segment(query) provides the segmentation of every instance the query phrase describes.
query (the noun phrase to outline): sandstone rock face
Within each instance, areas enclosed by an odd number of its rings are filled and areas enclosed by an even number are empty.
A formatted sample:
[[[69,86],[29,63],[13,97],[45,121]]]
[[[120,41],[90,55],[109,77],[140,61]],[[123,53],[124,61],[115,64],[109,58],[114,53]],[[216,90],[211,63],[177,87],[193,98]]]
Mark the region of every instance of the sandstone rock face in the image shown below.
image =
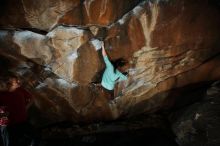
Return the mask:
[[[117,118],[121,116],[130,116],[144,112],[149,112],[156,111],[163,108],[164,104],[175,89],[179,89],[186,86],[218,79],[220,78],[220,69],[218,65],[220,61],[220,45],[219,41],[220,35],[220,14],[218,2],[214,1],[203,0],[199,2],[190,0],[176,1],[155,1],[151,2],[147,1],[140,2],[136,1],[87,0],[82,2],[76,0],[74,1],[63,0],[55,1],[46,1],[39,3],[24,0],[18,3],[21,7],[13,9],[18,11],[16,15],[9,13],[8,20],[1,14],[0,21],[1,30],[0,33],[0,47],[1,55],[9,61],[7,69],[18,73],[25,79],[26,85],[36,96],[36,107],[32,109],[43,113],[34,117],[35,121],[48,121],[43,124],[66,120],[71,120],[77,122],[82,121],[86,122],[100,120],[108,120]],[[118,85],[120,89],[119,96],[110,104],[105,95],[99,88],[90,83],[100,81],[104,64],[101,54],[100,48],[100,44],[97,38],[104,38],[106,50],[111,60],[122,58],[126,59],[129,63],[128,68],[129,77],[127,81]],[[5,6],[4,12],[12,11],[11,4],[13,0],[4,2]],[[27,30],[5,30],[8,26],[18,28],[27,28]],[[0,72],[3,77],[6,73],[2,66]],[[19,21],[12,21],[12,17],[20,18]]]
[[[42,30],[50,30],[56,26],[61,24],[70,25],[109,25],[115,21],[130,10],[142,0],[87,0],[83,1],[77,0],[43,0],[37,1],[31,0],[18,0],[20,1],[14,0],[2,0],[1,10],[2,14],[0,17],[0,26],[6,28],[36,28]]]

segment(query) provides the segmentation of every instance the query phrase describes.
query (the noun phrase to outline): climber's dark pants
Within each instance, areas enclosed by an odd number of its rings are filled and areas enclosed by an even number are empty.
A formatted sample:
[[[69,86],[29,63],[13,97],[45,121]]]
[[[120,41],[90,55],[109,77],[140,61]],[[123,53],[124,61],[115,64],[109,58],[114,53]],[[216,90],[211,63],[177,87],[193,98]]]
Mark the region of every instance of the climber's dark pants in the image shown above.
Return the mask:
[[[101,86],[102,91],[105,93],[109,100],[113,100],[114,98],[114,90],[110,90],[106,89],[105,88]]]

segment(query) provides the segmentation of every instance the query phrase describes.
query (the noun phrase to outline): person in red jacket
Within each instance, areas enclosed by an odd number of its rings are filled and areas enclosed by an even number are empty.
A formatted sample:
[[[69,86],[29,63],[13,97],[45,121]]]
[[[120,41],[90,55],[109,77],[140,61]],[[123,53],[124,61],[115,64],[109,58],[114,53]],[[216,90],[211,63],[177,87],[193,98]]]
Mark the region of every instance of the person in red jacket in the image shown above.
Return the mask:
[[[17,145],[16,140],[18,136],[23,136],[23,135],[27,136],[31,138],[31,145],[38,145],[39,142],[37,136],[33,127],[28,123],[27,116],[27,110],[32,103],[32,95],[28,91],[21,87],[21,83],[19,78],[18,77],[14,75],[10,75],[7,80],[7,91],[4,91],[0,93],[0,105],[8,107],[7,108],[7,110],[9,114],[8,118],[9,120],[8,124],[9,130],[9,145],[11,146],[15,146]]]

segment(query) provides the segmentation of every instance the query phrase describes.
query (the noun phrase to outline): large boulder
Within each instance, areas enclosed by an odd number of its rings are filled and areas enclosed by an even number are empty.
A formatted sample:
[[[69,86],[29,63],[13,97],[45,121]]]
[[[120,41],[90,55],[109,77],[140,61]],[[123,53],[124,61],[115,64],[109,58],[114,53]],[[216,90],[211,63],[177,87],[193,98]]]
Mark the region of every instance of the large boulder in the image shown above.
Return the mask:
[[[46,1],[39,3],[32,1],[19,1],[17,6],[12,7],[14,0],[4,1],[4,12],[17,10],[17,14],[9,13],[0,17],[0,54],[5,58],[0,60],[8,62],[8,66],[1,66],[1,75],[7,74],[4,69],[19,73],[25,81],[26,87],[32,91],[36,96],[36,103],[35,112],[39,111],[45,116],[39,116],[40,121],[54,121],[71,120],[76,122],[83,121],[109,120],[124,116],[130,116],[145,112],[150,112],[157,111],[164,108],[166,102],[168,102],[170,107],[174,106],[177,102],[175,96],[172,102],[168,100],[172,94],[184,88],[184,92],[189,92],[191,87],[220,78],[220,69],[218,65],[220,62],[220,44],[218,40],[220,39],[220,17],[219,4],[216,0],[208,1],[210,0],[195,1],[191,0],[175,1],[144,1],[140,3],[137,1],[105,1],[91,0],[82,2],[65,0],[53,1]],[[109,102],[99,88],[90,83],[100,81],[104,64],[101,54],[98,38],[104,38],[106,50],[111,60],[123,58],[129,62],[128,69],[129,78],[123,85],[119,84],[119,95],[113,102]],[[20,21],[13,21],[16,17]],[[12,27],[23,29],[16,30]]]

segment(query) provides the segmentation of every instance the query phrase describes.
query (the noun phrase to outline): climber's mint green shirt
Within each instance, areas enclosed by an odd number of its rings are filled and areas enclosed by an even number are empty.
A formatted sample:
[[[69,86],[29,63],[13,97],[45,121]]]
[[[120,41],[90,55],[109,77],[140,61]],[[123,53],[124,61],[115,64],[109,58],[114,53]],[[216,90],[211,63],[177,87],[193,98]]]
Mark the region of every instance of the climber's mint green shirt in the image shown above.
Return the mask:
[[[110,61],[109,62],[108,56],[103,56],[106,67],[102,77],[102,80],[101,85],[105,88],[109,90],[113,90],[116,82],[120,81],[127,80],[127,76],[123,75],[120,71],[116,69],[116,73],[114,72],[114,68]]]

